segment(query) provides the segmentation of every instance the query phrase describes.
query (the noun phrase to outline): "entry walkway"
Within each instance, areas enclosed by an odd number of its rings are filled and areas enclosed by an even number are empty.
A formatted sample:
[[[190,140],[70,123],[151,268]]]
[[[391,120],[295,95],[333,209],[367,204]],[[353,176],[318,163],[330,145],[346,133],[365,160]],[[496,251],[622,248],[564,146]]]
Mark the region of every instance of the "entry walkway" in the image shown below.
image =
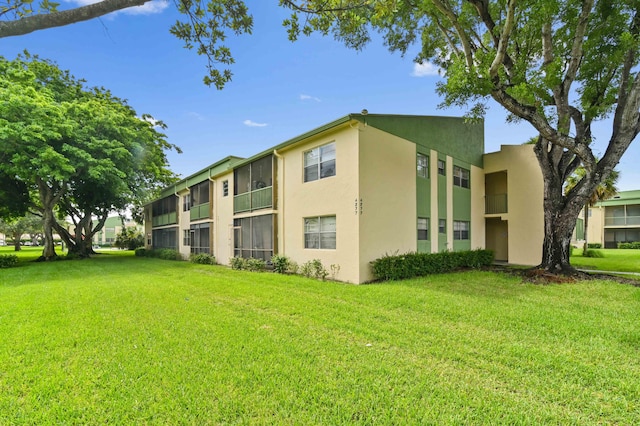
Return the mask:
[[[602,270],[586,269],[582,269],[576,268],[578,271],[588,273],[598,273],[607,274],[612,275],[610,274],[621,275],[628,275],[640,277],[640,273],[636,272],[611,271]]]

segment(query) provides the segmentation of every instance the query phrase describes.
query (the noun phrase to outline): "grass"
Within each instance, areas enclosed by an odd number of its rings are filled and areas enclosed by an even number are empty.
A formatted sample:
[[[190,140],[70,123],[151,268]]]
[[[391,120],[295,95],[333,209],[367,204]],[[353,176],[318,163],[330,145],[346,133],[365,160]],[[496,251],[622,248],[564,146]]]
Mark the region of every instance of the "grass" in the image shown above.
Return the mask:
[[[466,272],[391,283],[357,286],[315,281],[299,277],[242,272],[220,267],[136,257],[111,252],[83,261],[31,263],[0,271],[0,424],[550,424],[638,424],[640,420],[640,288],[605,281],[543,286],[524,284],[514,277],[487,272]]]
[[[640,273],[640,250],[624,249],[591,249],[604,254],[603,258],[585,257],[582,256],[582,250],[574,250],[574,254],[571,257],[571,264],[579,268],[606,271],[635,272]]]

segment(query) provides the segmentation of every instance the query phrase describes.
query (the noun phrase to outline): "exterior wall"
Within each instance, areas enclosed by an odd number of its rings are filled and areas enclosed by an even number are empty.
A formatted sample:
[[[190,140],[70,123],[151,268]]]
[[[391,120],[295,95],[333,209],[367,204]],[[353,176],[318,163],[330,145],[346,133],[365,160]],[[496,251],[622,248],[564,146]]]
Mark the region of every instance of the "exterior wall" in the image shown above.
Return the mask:
[[[485,179],[484,170],[478,167],[472,165],[470,172],[470,218],[471,222],[470,237],[470,249],[481,249],[485,248],[485,238],[486,232],[484,216]]]
[[[499,152],[484,155],[484,174],[506,171],[507,175],[507,186],[509,190],[507,203],[508,209],[507,213],[488,216],[484,217],[497,217],[508,222],[508,261],[513,264],[536,265],[541,261],[544,232],[543,199],[543,184],[542,175],[537,160],[533,151],[533,145],[503,145]]]
[[[216,177],[215,181],[214,190],[213,237],[212,241],[214,242],[213,253],[216,258],[217,263],[221,264],[228,265],[233,255],[233,173],[232,171]],[[223,197],[223,181],[228,180],[228,195]]]
[[[178,236],[178,250],[183,257],[183,258],[188,259],[190,255],[190,245],[184,245],[184,231],[190,229],[190,210],[184,211],[183,208],[184,197],[189,194],[188,188],[183,190],[178,193],[179,197],[178,210],[178,223],[179,227]]]
[[[359,155],[360,159],[359,164],[359,199],[362,199],[362,207],[358,213],[359,221],[359,265],[358,282],[366,282],[374,278],[371,272],[370,262],[385,255],[397,252],[404,253],[417,250],[417,200],[421,195],[416,196],[416,144],[368,126],[360,132]],[[430,228],[428,234],[433,235],[434,229]]]
[[[355,208],[359,205],[359,159],[358,142],[360,130],[358,126],[351,126],[347,124],[329,132],[319,134],[280,152],[279,166],[283,166],[278,181],[279,216],[277,221],[278,235],[278,252],[287,256],[299,264],[318,258],[328,268],[331,264],[340,265],[340,272],[335,278],[342,281],[360,283],[360,262],[358,237],[359,233],[359,215]],[[304,152],[331,142],[336,142],[336,175],[304,183]],[[336,215],[336,249],[304,249],[304,218]]]

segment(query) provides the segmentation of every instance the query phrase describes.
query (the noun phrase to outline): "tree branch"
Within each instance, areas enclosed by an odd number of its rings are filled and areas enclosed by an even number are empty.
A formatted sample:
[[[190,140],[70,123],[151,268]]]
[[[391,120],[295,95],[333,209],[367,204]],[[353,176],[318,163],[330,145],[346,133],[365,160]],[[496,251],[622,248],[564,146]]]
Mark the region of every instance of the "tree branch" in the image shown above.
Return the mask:
[[[507,16],[498,43],[496,55],[490,67],[489,72],[490,78],[498,75],[499,68],[504,64],[509,38],[513,29],[514,24],[515,6],[516,0],[509,0],[508,5]]]
[[[0,38],[27,34],[38,30],[52,28],[92,19],[112,12],[130,7],[142,5],[151,0],[104,0],[94,4],[47,14],[38,14],[24,17],[20,19],[12,21],[0,22]]]

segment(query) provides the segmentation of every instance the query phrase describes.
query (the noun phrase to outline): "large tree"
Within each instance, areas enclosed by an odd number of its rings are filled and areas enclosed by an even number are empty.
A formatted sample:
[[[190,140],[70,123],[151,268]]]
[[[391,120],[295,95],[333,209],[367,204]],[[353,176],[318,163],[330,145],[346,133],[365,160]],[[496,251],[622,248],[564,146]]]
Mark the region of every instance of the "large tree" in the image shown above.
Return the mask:
[[[21,251],[21,237],[25,234],[29,234],[32,242],[37,242],[36,236],[41,233],[43,229],[42,218],[36,215],[30,213],[22,217],[8,220],[0,219],[0,232],[1,232],[12,237],[14,244],[14,251]]]
[[[471,115],[482,116],[488,100],[493,99],[510,113],[510,118],[529,122],[540,135],[534,148],[544,179],[544,238],[541,267],[554,272],[570,272],[569,245],[578,214],[598,186],[608,177],[640,130],[640,76],[638,70],[640,47],[640,2],[633,0],[437,0],[411,1],[380,0],[280,0],[281,4],[293,10],[292,17],[286,23],[291,39],[316,31],[332,35],[350,47],[361,49],[369,42],[371,30],[380,32],[390,50],[405,53],[417,43],[421,48],[416,60],[420,62],[431,61],[442,69],[444,80],[437,89],[444,97],[443,106],[469,106]],[[611,135],[604,155],[599,161],[593,153],[592,124],[607,118],[611,119]],[[584,167],[585,176],[565,195],[562,186],[580,164]]]
[[[253,21],[243,0],[174,0],[176,9],[183,15],[183,19],[178,21],[169,29],[171,33],[183,41],[186,48],[196,50],[197,54],[205,56],[208,60],[207,68],[208,72],[204,79],[205,84],[214,85],[220,89],[230,80],[232,75],[229,69],[218,69],[219,64],[226,66],[235,62],[224,40],[230,35],[238,35],[244,33],[251,33]],[[60,3],[43,0],[0,0],[0,38],[27,34],[39,30],[63,26],[96,18],[119,10],[142,5],[152,0],[104,0],[77,7],[69,7],[69,3],[63,3],[65,8],[60,8]]]
[[[89,89],[67,72],[61,70],[53,63],[30,57],[21,57],[11,61],[0,57],[0,162],[0,171],[25,183],[33,192],[31,208],[43,215],[45,242],[42,258],[46,260],[56,257],[53,236],[55,230],[67,244],[71,252],[84,257],[91,253],[91,238],[103,225],[109,211],[125,209],[151,191],[172,182],[175,177],[169,170],[165,151],[173,148],[155,128],[158,122],[140,117],[124,102],[103,89]],[[74,225],[70,231],[56,221],[56,214],[70,218]]]

